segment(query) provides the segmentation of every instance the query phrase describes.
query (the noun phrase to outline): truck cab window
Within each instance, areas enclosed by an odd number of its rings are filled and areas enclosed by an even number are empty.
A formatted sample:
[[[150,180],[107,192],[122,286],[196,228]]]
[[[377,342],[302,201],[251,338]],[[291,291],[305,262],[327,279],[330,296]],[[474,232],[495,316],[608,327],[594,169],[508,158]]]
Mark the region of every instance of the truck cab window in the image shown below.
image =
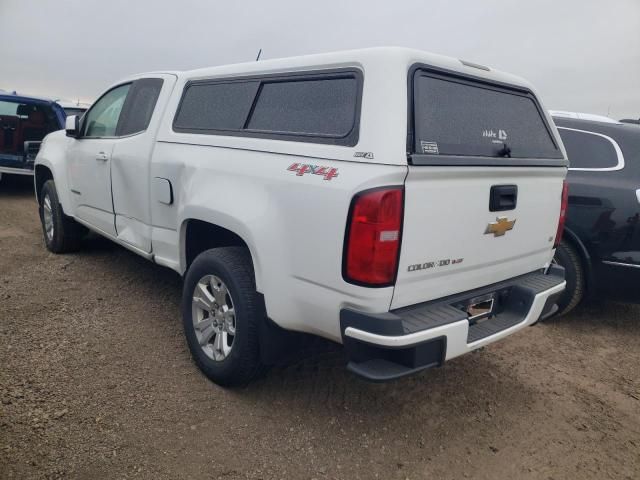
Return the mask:
[[[163,84],[163,80],[159,78],[149,78],[135,81],[131,87],[123,107],[117,127],[116,135],[119,136],[131,135],[145,131],[149,124],[157,102]]]
[[[84,136],[89,137],[111,137],[115,136],[117,124],[126,98],[131,85],[128,84],[117,87],[109,91],[100,99],[95,104],[86,115],[85,120],[85,131]]]

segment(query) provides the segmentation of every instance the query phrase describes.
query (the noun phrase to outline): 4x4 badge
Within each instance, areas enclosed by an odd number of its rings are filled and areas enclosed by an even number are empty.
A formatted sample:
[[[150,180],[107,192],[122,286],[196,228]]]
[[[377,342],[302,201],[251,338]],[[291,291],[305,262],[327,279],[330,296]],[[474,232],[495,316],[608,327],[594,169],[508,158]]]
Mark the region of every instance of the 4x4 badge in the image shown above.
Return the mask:
[[[338,176],[338,168],[334,168],[330,167],[307,164],[294,163],[287,168],[288,171],[296,172],[296,176],[302,176],[308,173],[310,174],[323,176],[324,180],[329,180]]]
[[[495,222],[489,223],[486,229],[485,234],[494,234],[494,237],[504,236],[506,232],[512,230],[516,222],[515,219],[510,221],[505,217],[498,217]]]

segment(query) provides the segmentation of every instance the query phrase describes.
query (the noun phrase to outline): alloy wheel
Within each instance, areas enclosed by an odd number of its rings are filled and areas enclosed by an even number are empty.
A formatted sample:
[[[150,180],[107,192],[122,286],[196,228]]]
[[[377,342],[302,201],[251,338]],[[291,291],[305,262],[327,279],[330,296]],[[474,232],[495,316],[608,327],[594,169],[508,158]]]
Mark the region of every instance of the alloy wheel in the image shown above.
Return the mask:
[[[52,241],[54,233],[54,224],[53,217],[51,200],[49,194],[45,194],[43,201],[43,217],[45,233],[48,241]]]
[[[232,297],[226,284],[218,277],[214,275],[205,275],[197,283],[192,298],[192,321],[198,342],[207,357],[215,361],[222,361],[228,356],[232,349],[236,333],[235,311]]]

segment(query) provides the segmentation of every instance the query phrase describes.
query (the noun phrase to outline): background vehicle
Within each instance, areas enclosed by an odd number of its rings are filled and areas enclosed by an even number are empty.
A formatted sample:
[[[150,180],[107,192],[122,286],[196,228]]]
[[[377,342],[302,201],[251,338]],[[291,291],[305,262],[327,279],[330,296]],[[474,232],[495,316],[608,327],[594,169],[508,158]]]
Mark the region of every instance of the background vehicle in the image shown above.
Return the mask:
[[[68,117],[66,132],[50,134],[37,158],[35,182],[47,248],[57,253],[77,249],[85,226],[147,258],[184,274],[183,319],[188,344],[198,366],[214,381],[226,385],[248,382],[280,347],[281,330],[314,334],[345,344],[352,371],[372,380],[388,380],[436,365],[514,333],[553,311],[555,297],[565,286],[561,268],[548,268],[561,230],[567,161],[556,129],[526,81],[474,64],[413,50],[382,48],[257,62],[184,72],[150,73],[118,82],[96,101],[82,119]]]
[[[603,115],[580,112],[576,112],[555,110],[550,110],[549,112],[554,119],[572,119],[587,120],[608,123],[620,123],[615,120],[609,117]]]
[[[86,111],[89,108],[90,104],[78,101],[72,102],[74,101],[59,100],[55,102],[62,106],[67,116],[75,115],[81,117]]]
[[[0,93],[0,176],[4,173],[28,175],[33,175],[33,163],[44,137],[54,131],[63,129],[66,115],[62,107],[54,101],[49,99],[6,93]]]
[[[555,260],[566,269],[567,288],[558,302],[560,313],[566,313],[576,306],[585,296],[604,295],[631,301],[640,300],[640,129],[635,125],[624,124],[612,120],[598,121],[553,117],[565,145],[570,163],[568,176],[569,188],[568,210],[563,241],[556,253]]]

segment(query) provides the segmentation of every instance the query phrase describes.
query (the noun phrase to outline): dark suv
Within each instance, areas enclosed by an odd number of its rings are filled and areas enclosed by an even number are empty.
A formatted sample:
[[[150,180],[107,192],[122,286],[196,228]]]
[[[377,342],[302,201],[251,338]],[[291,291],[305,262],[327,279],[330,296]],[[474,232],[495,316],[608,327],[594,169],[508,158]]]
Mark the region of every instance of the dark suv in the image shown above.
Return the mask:
[[[640,126],[615,122],[605,122],[554,117],[568,155],[570,166],[567,179],[569,183],[569,203],[564,238],[556,253],[555,261],[566,268],[567,288],[558,303],[560,314],[569,312],[586,296],[604,295],[628,301],[638,301],[640,297]]]

